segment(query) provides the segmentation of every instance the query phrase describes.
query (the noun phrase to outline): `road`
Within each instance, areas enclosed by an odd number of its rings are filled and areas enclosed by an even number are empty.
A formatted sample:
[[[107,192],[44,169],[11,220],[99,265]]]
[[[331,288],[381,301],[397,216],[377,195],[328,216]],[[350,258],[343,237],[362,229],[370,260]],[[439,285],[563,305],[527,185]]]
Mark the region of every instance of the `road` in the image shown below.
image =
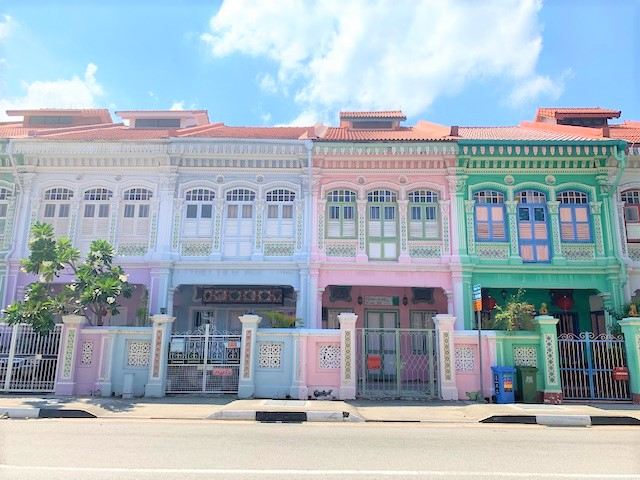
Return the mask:
[[[302,479],[389,480],[425,478],[450,480],[460,478],[486,479],[515,478],[548,479],[640,479],[640,427],[553,428],[534,425],[379,424],[265,424],[246,422],[140,420],[57,419],[53,420],[0,420],[0,478],[4,480],[27,479],[110,479],[214,479],[219,480],[250,479]]]

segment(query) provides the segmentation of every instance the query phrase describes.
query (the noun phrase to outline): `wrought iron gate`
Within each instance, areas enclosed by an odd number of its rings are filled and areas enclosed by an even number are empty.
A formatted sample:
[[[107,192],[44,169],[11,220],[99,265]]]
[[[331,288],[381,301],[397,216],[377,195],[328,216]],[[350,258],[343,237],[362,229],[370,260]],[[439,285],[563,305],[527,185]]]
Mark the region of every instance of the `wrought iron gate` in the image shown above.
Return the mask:
[[[178,333],[171,334],[167,372],[167,393],[237,393],[239,377],[241,336],[237,334],[223,333],[210,329],[210,324],[205,324],[194,332]]]
[[[588,400],[631,400],[628,378],[624,380],[624,375],[616,375],[619,369],[626,368],[626,359],[624,338],[604,334],[596,336],[589,332],[584,332],[577,335],[570,333],[561,334],[558,338],[559,361],[563,395],[563,399]]]
[[[363,397],[426,398],[439,398],[439,390],[437,370],[437,337],[435,329],[387,329],[365,328],[357,330],[357,342],[358,358],[357,362],[358,374],[357,395]]]
[[[61,325],[56,324],[53,330],[46,335],[41,335],[33,330],[30,325],[20,324],[12,325],[0,324],[0,392],[49,392],[54,391],[61,333]]]

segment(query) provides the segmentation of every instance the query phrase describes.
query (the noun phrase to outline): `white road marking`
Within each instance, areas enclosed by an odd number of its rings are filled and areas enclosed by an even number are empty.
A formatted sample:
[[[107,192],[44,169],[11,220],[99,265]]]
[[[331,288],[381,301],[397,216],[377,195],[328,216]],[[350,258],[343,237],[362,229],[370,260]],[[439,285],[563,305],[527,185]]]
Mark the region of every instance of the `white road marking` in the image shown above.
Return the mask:
[[[299,469],[215,469],[150,468],[76,467],[39,466],[0,465],[0,470],[24,470],[57,471],[95,473],[138,473],[142,474],[165,473],[246,475],[262,475],[313,476],[330,474],[335,475],[401,476],[437,476],[454,478],[469,477],[518,478],[565,479],[631,479],[636,480],[640,479],[640,474],[608,474],[566,473],[498,472],[427,471],[395,470],[357,470],[353,469],[335,470]]]

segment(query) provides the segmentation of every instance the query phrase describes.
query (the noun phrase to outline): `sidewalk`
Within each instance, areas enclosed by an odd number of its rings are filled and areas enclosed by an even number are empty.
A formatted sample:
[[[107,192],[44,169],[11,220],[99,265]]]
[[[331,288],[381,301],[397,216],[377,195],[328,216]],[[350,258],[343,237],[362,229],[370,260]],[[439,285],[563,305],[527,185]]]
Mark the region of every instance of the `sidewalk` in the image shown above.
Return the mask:
[[[640,405],[606,403],[585,405],[579,404],[548,405],[536,404],[485,404],[463,401],[423,401],[377,400],[329,401],[311,400],[274,400],[262,399],[240,400],[232,396],[170,396],[162,398],[140,398],[126,399],[111,397],[64,397],[49,395],[34,396],[0,395],[0,417],[17,418],[49,418],[64,417],[114,419],[154,419],[278,421],[392,422],[459,423],[526,423],[576,425],[601,425],[605,424],[640,425]]]

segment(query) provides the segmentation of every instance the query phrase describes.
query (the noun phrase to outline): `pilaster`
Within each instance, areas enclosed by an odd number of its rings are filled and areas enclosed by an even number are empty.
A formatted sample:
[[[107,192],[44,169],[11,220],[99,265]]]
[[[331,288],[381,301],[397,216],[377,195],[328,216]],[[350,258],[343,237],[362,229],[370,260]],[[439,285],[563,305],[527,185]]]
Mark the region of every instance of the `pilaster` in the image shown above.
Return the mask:
[[[153,323],[153,329],[151,357],[148,382],[145,388],[145,397],[165,397],[167,378],[167,373],[168,351],[170,340],[172,325],[176,317],[164,315],[153,315],[151,319]]]
[[[256,332],[259,324],[262,318],[257,315],[245,315],[238,317],[242,324],[241,360],[239,377],[238,394],[238,398],[252,398],[255,392],[254,375],[255,366],[254,361],[256,346]]]
[[[455,354],[453,328],[456,321],[456,317],[446,314],[437,314],[433,319],[436,327],[436,331],[438,338],[438,371],[441,389],[441,398],[444,400],[458,400],[458,389],[456,384],[455,371]]]
[[[86,317],[79,315],[64,315],[62,319],[63,323],[62,335],[63,343],[58,356],[58,367],[57,378],[55,386],[55,395],[73,395],[75,384],[75,369],[80,330],[87,322]]]
[[[543,354],[543,382],[541,391],[543,403],[548,404],[561,404],[563,399],[561,385],[558,348],[557,327],[558,319],[548,315],[535,316],[533,322],[540,336],[540,348]]]
[[[618,322],[624,335],[625,341],[625,346],[627,361],[627,367],[629,374],[629,380],[632,399],[634,404],[640,404],[640,317],[624,318]]]
[[[356,399],[356,346],[355,327],[358,316],[353,313],[340,313],[338,317],[341,333],[341,383],[339,393],[339,400]]]

